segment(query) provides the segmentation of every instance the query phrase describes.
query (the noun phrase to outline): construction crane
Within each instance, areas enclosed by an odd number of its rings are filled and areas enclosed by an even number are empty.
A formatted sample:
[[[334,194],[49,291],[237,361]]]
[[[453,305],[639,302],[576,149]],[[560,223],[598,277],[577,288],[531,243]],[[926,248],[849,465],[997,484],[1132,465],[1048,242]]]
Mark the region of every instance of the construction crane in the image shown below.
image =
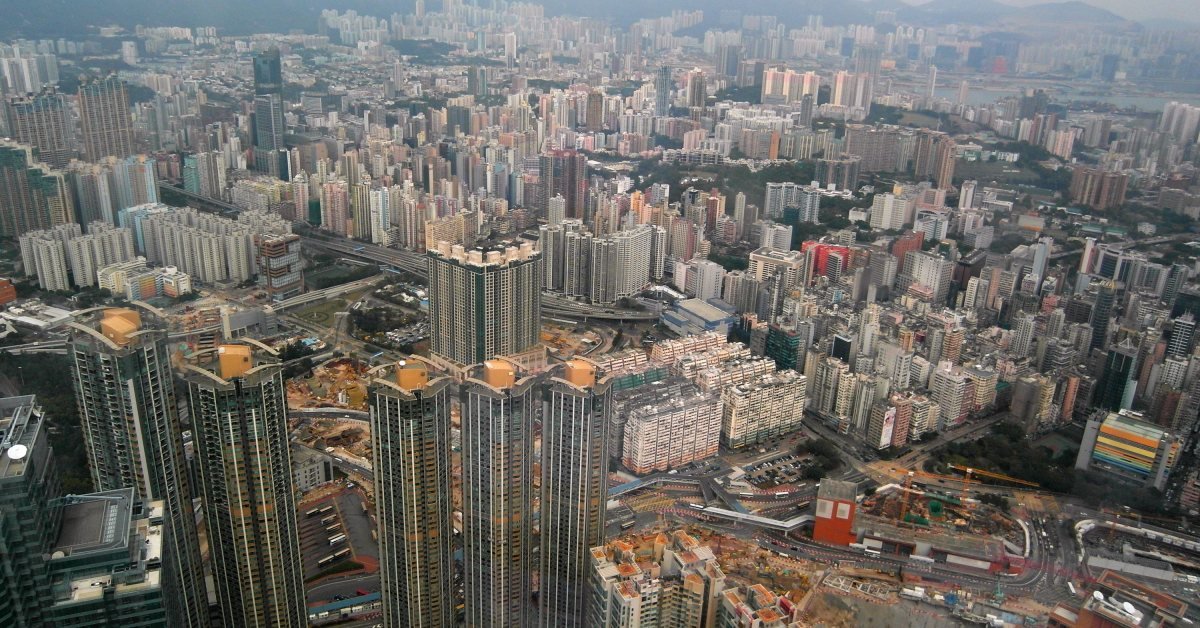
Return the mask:
[[[909,503],[911,496],[912,483],[915,472],[909,471],[906,476],[905,481],[900,514],[899,519],[899,523],[904,523],[908,512]]]
[[[964,484],[971,482],[972,475],[979,476],[1035,488],[1040,486],[1036,483],[1032,482],[999,473],[978,469],[963,467],[953,464],[948,464],[947,467],[953,470],[965,473]]]

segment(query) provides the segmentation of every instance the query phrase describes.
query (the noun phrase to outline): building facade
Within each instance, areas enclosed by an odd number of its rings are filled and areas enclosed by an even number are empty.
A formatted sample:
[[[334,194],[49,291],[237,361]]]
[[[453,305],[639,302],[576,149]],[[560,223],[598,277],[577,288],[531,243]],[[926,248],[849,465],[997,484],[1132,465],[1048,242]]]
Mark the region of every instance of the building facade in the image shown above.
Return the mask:
[[[200,353],[181,373],[188,390],[188,403],[195,434],[213,576],[224,626],[299,628],[308,625],[287,427],[287,408],[281,367],[272,349],[248,339],[244,344],[227,344]]]
[[[453,626],[454,613],[450,465],[450,397],[451,379],[434,371],[418,357],[373,369],[370,390],[373,461],[380,546],[383,625],[391,627],[433,628]]]

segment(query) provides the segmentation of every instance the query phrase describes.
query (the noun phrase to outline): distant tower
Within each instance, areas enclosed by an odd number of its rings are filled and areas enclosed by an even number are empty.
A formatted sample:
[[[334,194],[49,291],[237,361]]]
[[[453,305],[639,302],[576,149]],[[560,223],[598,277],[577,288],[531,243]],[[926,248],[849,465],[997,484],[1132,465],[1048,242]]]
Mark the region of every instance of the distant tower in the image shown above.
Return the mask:
[[[72,372],[79,405],[85,445],[95,488],[101,492],[132,487],[143,501],[165,500],[165,545],[169,562],[164,585],[174,626],[207,626],[208,608],[192,500],[183,448],[183,434],[178,415],[165,323],[151,310],[110,308],[70,323]]]
[[[936,65],[930,65],[927,81],[926,94],[926,99],[931,106],[935,98],[935,93],[937,80],[938,68]]]
[[[1095,304],[1092,310],[1090,324],[1093,331],[1089,349],[1103,348],[1107,340],[1112,311],[1116,297],[1116,285],[1112,280],[1100,282],[1098,293]]]
[[[50,169],[46,164],[38,164],[32,147],[0,139],[0,209],[0,236],[15,238],[29,231],[49,228],[73,222],[73,206],[66,178],[61,171]]]
[[[244,344],[226,344],[193,356],[201,365],[187,365],[181,375],[189,394],[189,405],[204,500],[204,512],[218,601],[225,626],[297,628],[308,626],[287,426],[287,407],[281,366],[274,352],[257,341],[246,339]]]
[[[37,148],[39,160],[59,169],[66,167],[74,155],[74,125],[66,97],[49,86],[37,95],[15,96],[7,101],[5,107],[8,129],[16,141]]]
[[[432,371],[419,357],[373,369],[370,390],[373,461],[380,543],[383,622],[387,627],[435,628],[453,626],[453,533],[451,521],[450,378]]]
[[[535,378],[518,372],[518,367],[504,360],[494,359],[470,369],[462,386],[462,494],[463,582],[465,593],[465,624],[477,628],[530,626],[534,617],[531,607],[533,468],[534,420],[540,408]]]
[[[130,106],[126,83],[112,74],[102,79],[96,79],[80,85],[78,97],[85,156],[88,161],[95,162],[109,156],[121,158],[135,154]]]
[[[671,69],[667,66],[660,66],[657,71],[655,79],[655,91],[656,95],[654,115],[661,117],[667,116],[670,108],[670,98],[672,83]]]
[[[702,70],[696,69],[688,73],[686,89],[687,99],[687,107],[704,109],[707,102],[707,87],[706,78]]]
[[[957,101],[957,105],[965,105],[967,104],[969,89],[969,82],[966,80],[962,80],[960,84],[958,92]]]
[[[253,64],[255,96],[254,101],[254,127],[255,169],[278,177],[290,179],[284,149],[283,135],[285,131],[283,89],[283,82],[279,49],[273,47],[265,51],[254,55],[252,60]]]
[[[545,386],[545,400],[542,424],[539,575],[539,627],[550,628],[584,626],[588,587],[586,570],[590,557],[590,548],[603,544],[606,515],[607,485],[609,459],[607,431],[611,415],[610,383],[591,362],[578,358],[554,367]]]

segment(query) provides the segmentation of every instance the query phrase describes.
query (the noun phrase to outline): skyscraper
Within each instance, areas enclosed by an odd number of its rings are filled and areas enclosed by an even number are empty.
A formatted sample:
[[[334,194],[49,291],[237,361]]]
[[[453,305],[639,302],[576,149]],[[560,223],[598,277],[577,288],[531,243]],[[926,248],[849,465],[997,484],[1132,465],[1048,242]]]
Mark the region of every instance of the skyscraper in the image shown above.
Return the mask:
[[[428,253],[431,336],[431,352],[461,365],[473,364],[498,356],[514,355],[533,349],[540,342],[541,320],[541,293],[543,266],[540,253],[528,242],[484,245],[470,250],[443,242]]]
[[[707,99],[707,89],[706,78],[702,70],[696,68],[687,75],[686,93],[687,99],[687,106],[690,108],[698,108],[702,109],[706,107]]]
[[[1097,385],[1095,397],[1092,402],[1096,407],[1114,411],[1128,409],[1131,405],[1137,382],[1136,375],[1137,349],[1129,344],[1124,344],[1111,348],[1107,353],[1103,371]]]
[[[254,106],[254,129],[255,169],[259,171],[290,180],[285,153],[280,152],[284,149],[283,136],[285,131],[283,89],[280,54],[276,47],[252,56],[255,89]]]
[[[672,83],[671,69],[667,66],[660,66],[656,72],[655,77],[655,104],[654,115],[661,117],[667,116],[670,109],[670,99]]]
[[[204,512],[211,556],[212,572],[224,626],[270,627],[307,627],[307,620],[288,439],[286,399],[281,367],[274,351],[254,340],[246,339],[243,344],[227,344],[195,354],[196,363],[185,366],[181,377],[187,385],[204,501]]]
[[[153,628],[181,625],[166,613],[169,596],[162,585],[170,562],[169,545],[160,541],[165,535],[163,501],[145,502],[137,499],[133,487],[84,495],[60,496],[60,483],[42,411],[33,395],[0,399],[0,424],[5,428],[0,440],[0,550],[0,623],[12,627],[130,625]]]
[[[0,139],[0,209],[0,236],[15,238],[29,231],[50,228],[73,221],[71,197],[64,174],[36,161],[31,147]]]
[[[12,97],[8,100],[5,107],[8,129],[16,141],[36,148],[38,160],[60,169],[65,167],[74,155],[74,127],[66,97],[51,86],[38,94]]]
[[[1092,337],[1089,345],[1089,349],[1103,348],[1107,342],[1111,316],[1116,296],[1116,284],[1111,279],[1100,283],[1095,302],[1091,312],[1090,323],[1092,330]]]
[[[463,564],[466,625],[477,628],[525,626],[532,624],[531,593],[531,568],[534,419],[540,407],[535,378],[518,371],[518,367],[502,359],[493,359],[471,368],[462,386],[462,454]]]
[[[587,570],[591,548],[604,543],[609,457],[606,432],[611,412],[610,379],[598,372],[596,365],[578,357],[554,368],[545,384],[545,401],[542,422],[539,574],[539,626],[549,628],[585,626],[584,608],[588,597]]]
[[[129,100],[126,84],[113,73],[102,79],[94,79],[79,86],[79,106],[85,156],[88,161],[95,162],[109,156],[124,158],[135,153]]]
[[[43,556],[50,554],[61,525],[59,498],[61,483],[48,440],[48,427],[34,396],[0,398],[0,421],[4,426],[0,439],[0,549],[0,624],[21,628],[45,625],[47,611],[53,600],[49,575]]]
[[[380,549],[384,626],[422,628],[453,626],[453,576],[450,479],[450,378],[433,372],[424,361],[416,358],[373,369],[370,390],[373,456]]]
[[[207,626],[208,608],[190,487],[184,459],[182,430],[178,417],[165,324],[155,311],[111,308],[82,317],[70,325],[74,382],[88,460],[95,488],[101,492],[131,487],[142,500],[164,500],[165,516],[166,579],[164,583],[173,626]]]
[[[542,209],[548,213],[550,200],[560,195],[565,201],[565,217],[586,220],[587,196],[588,187],[586,157],[578,151],[568,149],[564,150],[554,150],[540,156],[539,163],[539,178],[544,189],[545,203]]]

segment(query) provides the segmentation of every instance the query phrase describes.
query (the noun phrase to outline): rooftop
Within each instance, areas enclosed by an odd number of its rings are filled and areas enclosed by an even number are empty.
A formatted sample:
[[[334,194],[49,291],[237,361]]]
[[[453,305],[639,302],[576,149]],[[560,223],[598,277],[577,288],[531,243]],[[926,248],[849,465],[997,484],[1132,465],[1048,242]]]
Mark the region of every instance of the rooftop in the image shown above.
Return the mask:
[[[0,478],[16,477],[22,475],[29,459],[30,449],[36,440],[41,423],[41,412],[36,410],[36,397],[31,395],[0,398]]]
[[[62,510],[62,526],[53,551],[73,555],[83,552],[102,551],[122,547],[128,543],[128,532],[132,516],[134,490],[130,488],[78,496],[72,496]]]
[[[852,482],[831,479],[827,478],[822,480],[818,489],[818,499],[825,499],[843,501],[855,501],[857,494],[857,485]]]

